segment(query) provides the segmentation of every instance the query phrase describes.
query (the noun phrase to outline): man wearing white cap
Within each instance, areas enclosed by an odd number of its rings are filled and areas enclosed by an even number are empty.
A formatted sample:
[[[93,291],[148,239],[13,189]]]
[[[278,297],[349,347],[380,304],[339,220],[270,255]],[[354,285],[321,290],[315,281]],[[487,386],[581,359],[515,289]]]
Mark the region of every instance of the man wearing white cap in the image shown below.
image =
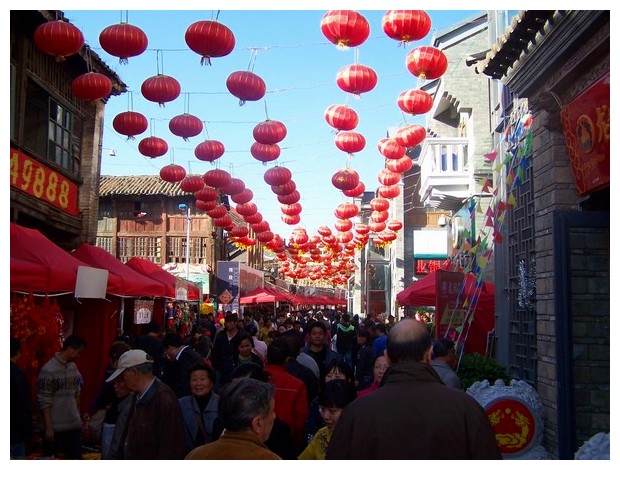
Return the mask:
[[[186,453],[186,448],[184,426],[182,415],[176,396],[172,389],[155,377],[153,373],[153,359],[144,350],[131,350],[124,353],[119,359],[117,370],[106,381],[110,382],[121,376],[126,385],[133,393],[132,405],[121,438],[121,447],[119,451],[119,459],[143,460],[148,459],[183,459]]]

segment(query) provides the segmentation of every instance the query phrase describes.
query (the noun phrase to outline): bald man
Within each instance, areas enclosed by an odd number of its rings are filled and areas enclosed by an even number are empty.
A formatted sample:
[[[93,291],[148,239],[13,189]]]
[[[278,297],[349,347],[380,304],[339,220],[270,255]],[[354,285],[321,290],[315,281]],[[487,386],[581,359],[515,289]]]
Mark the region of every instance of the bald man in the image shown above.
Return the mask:
[[[352,459],[375,460],[398,459],[404,460],[475,459],[502,459],[493,431],[483,408],[471,397],[462,391],[445,386],[431,365],[431,338],[426,325],[413,319],[404,319],[394,325],[388,334],[386,352],[391,365],[385,374],[379,389],[355,400],[344,410],[336,426],[326,454],[327,459]]]

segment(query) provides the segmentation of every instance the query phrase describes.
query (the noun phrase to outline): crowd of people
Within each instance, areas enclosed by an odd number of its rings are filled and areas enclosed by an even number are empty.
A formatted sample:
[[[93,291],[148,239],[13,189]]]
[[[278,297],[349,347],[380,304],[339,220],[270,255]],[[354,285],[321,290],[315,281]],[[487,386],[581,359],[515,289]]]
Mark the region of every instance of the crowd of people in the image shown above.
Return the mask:
[[[288,313],[275,316],[227,311],[220,320],[208,313],[184,336],[170,328],[163,333],[156,323],[146,324],[137,338],[119,337],[109,350],[109,365],[92,406],[81,416],[78,406],[82,379],[75,362],[86,345],[78,336],[68,336],[61,351],[43,367],[39,376],[36,406],[24,401],[31,397],[16,365],[20,342],[11,341],[11,458],[26,458],[33,434],[33,412],[40,421],[44,458],[82,459],[84,427],[100,416],[96,437],[103,459],[501,459],[491,427],[482,407],[461,389],[454,368],[454,344],[445,339],[433,342],[426,324],[415,319],[369,318],[330,310]]]

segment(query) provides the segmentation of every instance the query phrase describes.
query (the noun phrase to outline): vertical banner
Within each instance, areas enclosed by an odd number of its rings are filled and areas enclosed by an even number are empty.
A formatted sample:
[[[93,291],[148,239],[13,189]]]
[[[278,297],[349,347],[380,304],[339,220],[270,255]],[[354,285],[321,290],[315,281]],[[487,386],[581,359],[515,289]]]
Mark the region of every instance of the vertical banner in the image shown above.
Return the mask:
[[[154,306],[154,300],[135,300],[134,307],[134,324],[147,324],[151,322],[153,314]]]
[[[240,271],[239,262],[229,261],[217,261],[217,295],[218,301],[222,306],[224,311],[231,310],[239,312],[239,291]]]
[[[465,311],[463,307],[465,299],[463,295],[459,295],[464,283],[464,274],[460,272],[454,272],[442,270],[437,270],[436,275],[436,296],[435,335],[437,339],[445,336],[454,341],[457,337],[457,329],[464,323]]]

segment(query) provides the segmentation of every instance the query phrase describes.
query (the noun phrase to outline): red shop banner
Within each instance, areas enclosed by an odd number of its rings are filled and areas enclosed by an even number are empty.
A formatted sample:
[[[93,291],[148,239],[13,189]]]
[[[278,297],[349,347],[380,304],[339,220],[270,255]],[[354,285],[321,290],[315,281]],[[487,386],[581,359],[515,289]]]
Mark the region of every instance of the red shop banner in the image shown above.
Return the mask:
[[[582,194],[593,192],[610,184],[610,74],[607,73],[561,110],[561,119],[577,193]]]
[[[48,203],[72,215],[78,215],[78,189],[77,185],[62,175],[21,152],[10,148],[10,183],[11,187],[17,188],[31,196]]]

